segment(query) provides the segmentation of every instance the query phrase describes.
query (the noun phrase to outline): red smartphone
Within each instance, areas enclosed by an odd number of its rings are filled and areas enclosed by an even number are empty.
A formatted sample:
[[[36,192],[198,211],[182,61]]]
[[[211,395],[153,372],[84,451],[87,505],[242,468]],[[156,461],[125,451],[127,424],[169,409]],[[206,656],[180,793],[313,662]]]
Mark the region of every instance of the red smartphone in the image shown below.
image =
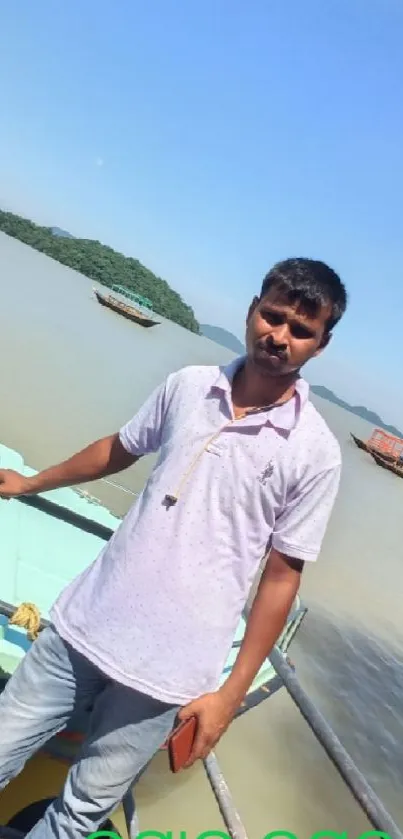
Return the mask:
[[[169,737],[167,742],[170,767],[171,771],[175,773],[182,769],[189,758],[196,734],[197,724],[197,718],[193,716],[182,722],[180,722]]]

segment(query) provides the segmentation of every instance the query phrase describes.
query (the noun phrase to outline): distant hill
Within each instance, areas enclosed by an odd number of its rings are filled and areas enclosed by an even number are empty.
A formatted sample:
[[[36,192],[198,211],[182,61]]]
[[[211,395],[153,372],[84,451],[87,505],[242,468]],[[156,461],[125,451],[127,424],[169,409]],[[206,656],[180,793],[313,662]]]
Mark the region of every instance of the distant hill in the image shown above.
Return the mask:
[[[399,437],[403,437],[403,434],[396,427],[387,424],[374,412],[363,406],[353,406],[336,396],[332,391],[325,387],[320,385],[311,385],[311,391],[320,397],[336,404],[348,411],[360,417],[375,426],[382,428],[391,434]]]
[[[200,330],[203,335],[237,354],[243,354],[245,351],[245,347],[237,337],[230,332],[220,327],[207,324],[200,324]]]
[[[71,239],[76,238],[73,235],[66,231],[56,226],[57,227],[51,227],[50,229],[52,234],[63,238],[69,238]]]
[[[127,289],[150,299],[155,312],[196,334],[200,334],[199,324],[195,317],[193,310],[167,282],[153,273],[137,259],[129,257],[98,241],[74,237],[57,227],[44,227],[12,213],[0,210],[0,230],[91,279],[109,288],[115,284],[119,284]]]

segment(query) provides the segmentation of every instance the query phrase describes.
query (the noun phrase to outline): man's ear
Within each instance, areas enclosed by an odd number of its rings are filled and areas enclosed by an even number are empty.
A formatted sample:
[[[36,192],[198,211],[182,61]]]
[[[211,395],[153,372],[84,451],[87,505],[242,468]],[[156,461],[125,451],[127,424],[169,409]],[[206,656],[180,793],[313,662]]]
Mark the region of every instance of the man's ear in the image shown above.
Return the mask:
[[[260,301],[259,297],[255,296],[252,301],[249,307],[247,315],[246,322],[248,323],[256,308]]]
[[[314,357],[316,357],[322,353],[324,349],[328,346],[332,338],[332,333],[328,332],[325,332],[318,348],[314,355]]]

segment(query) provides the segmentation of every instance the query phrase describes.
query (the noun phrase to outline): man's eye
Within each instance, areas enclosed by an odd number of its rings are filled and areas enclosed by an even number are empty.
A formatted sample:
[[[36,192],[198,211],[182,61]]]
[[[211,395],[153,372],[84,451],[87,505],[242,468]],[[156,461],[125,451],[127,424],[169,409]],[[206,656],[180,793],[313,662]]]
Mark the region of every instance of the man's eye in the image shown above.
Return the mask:
[[[304,326],[293,325],[291,328],[291,332],[294,337],[302,339],[309,339],[313,337],[310,331],[303,327]]]
[[[265,310],[261,312],[261,316],[267,321],[273,325],[279,325],[283,322],[283,318],[279,314]]]

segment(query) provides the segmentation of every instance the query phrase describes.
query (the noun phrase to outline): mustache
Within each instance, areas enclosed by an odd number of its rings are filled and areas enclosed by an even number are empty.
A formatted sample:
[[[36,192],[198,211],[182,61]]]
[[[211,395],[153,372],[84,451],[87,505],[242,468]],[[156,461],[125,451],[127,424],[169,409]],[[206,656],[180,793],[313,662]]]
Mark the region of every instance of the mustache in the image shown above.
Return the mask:
[[[287,351],[276,345],[270,338],[266,338],[261,340],[257,342],[258,346],[264,350],[269,354],[278,357],[281,361],[286,361],[288,357]]]

